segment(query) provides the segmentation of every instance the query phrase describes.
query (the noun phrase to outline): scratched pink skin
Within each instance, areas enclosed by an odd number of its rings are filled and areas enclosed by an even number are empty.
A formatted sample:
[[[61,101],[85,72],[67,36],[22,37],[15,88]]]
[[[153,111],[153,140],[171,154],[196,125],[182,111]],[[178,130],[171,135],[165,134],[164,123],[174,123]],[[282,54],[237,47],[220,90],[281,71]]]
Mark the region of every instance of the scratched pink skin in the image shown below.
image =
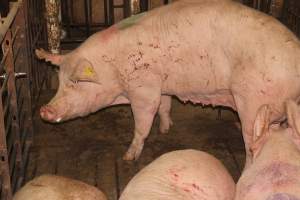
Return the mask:
[[[249,149],[252,142],[253,125],[256,113],[261,105],[268,104],[272,110],[271,122],[276,122],[284,118],[284,108],[283,103],[287,98],[296,99],[300,94],[300,48],[298,39],[285,27],[273,18],[237,3],[225,0],[182,0],[149,12],[143,15],[138,15],[117,24],[104,31],[95,34],[88,39],[77,49],[66,55],[52,55],[43,51],[37,51],[38,57],[60,66],[59,76],[60,84],[56,96],[45,106],[41,108],[41,115],[43,119],[53,122],[58,122],[85,115],[111,105],[130,103],[135,121],[134,139],[123,159],[130,160],[136,159],[140,156],[144,143],[150,131],[154,116],[158,112],[161,120],[160,128],[161,132],[167,132],[172,123],[170,116],[171,101],[170,96],[176,96],[184,102],[189,101],[196,103],[228,106],[237,111],[240,117],[247,155],[247,165],[252,162]],[[86,65],[92,66],[95,72],[93,76],[89,77],[80,75]]]
[[[27,183],[14,195],[13,200],[107,200],[106,196],[100,190],[93,186],[87,184],[83,182],[68,178],[60,176],[52,175],[44,175],[37,177]]]
[[[140,172],[133,177],[124,190],[119,200],[200,200],[231,200],[234,198],[235,184],[232,178],[220,161],[205,152],[193,150],[180,150],[167,153],[158,158],[140,171]]]
[[[254,142],[251,148],[253,153],[253,162],[243,173],[237,184],[237,190],[235,200],[300,200],[300,110],[297,104],[293,101],[289,100],[286,104],[286,107],[288,119],[288,127],[269,126],[271,110],[269,106],[262,106],[257,115],[254,128]]]

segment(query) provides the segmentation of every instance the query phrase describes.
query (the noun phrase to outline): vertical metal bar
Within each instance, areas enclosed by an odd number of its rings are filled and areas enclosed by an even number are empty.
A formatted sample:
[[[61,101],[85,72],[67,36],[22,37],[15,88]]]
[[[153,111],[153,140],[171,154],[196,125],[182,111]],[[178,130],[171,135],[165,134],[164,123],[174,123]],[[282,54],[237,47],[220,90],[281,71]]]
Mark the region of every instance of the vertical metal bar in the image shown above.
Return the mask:
[[[15,188],[17,191],[23,183],[25,175],[25,162],[27,159],[26,150],[27,152],[32,142],[33,133],[32,110],[31,98],[30,85],[30,77],[28,76],[22,79],[22,91],[18,94],[25,100],[24,105],[21,110],[17,110],[19,111],[18,118],[20,117],[20,113],[26,114],[26,119],[21,123],[24,123],[22,132],[19,134],[27,134],[24,145],[22,148],[22,156],[23,154],[22,163],[22,169],[18,177],[17,184]],[[23,66],[22,70],[28,74],[29,74],[29,56],[30,52],[28,50],[29,42],[26,36],[22,38],[21,36],[26,34],[27,27],[26,21],[28,12],[26,8],[27,0],[23,0],[23,4],[16,18],[16,23],[19,28],[19,42],[21,46],[20,62],[19,64]],[[25,136],[21,135],[20,140]],[[24,91],[24,93],[21,92]]]
[[[91,0],[84,0],[85,17],[86,32],[86,36],[87,38],[90,34],[90,21],[89,14],[90,16],[89,11],[89,1]]]
[[[105,26],[109,26],[108,17],[108,5],[107,0],[104,0],[104,24]]]
[[[109,25],[115,24],[114,23],[114,0],[109,0]]]
[[[65,0],[67,1],[63,1],[61,2],[65,2],[65,8],[64,8],[66,12],[66,16],[65,14],[66,19],[64,20],[66,20],[67,34],[67,36],[68,34],[70,38],[71,36],[71,31],[70,22],[71,24],[70,20],[71,16],[70,9],[72,9],[69,5],[70,0]]]
[[[2,47],[3,51],[8,53],[4,63],[5,63],[6,68],[6,72],[9,76],[8,77],[8,81],[7,85],[8,93],[10,97],[10,101],[9,104],[11,113],[10,114],[12,118],[12,132],[14,139],[14,148],[16,152],[16,159],[14,164],[15,166],[15,170],[22,173],[22,170],[24,170],[23,166],[22,157],[22,153],[20,139],[20,133],[19,122],[17,106],[17,97],[15,84],[14,67],[14,61],[12,45],[12,34],[10,30],[9,30],[6,35]]]
[[[148,9],[149,1],[147,0],[140,0],[140,8],[141,12],[143,12],[148,11],[149,7]]]
[[[93,9],[92,8],[92,0],[89,0],[89,5],[88,3],[89,9],[88,8],[89,12],[88,14],[89,14],[88,18],[89,16],[89,24],[90,30],[89,37],[91,34],[91,28],[93,23],[92,16]]]
[[[73,24],[74,10],[74,5],[73,7],[74,3],[73,5],[73,0],[70,0],[70,17],[71,15],[70,23]],[[72,34],[73,33],[70,33],[70,37]]]
[[[1,17],[6,17],[9,11],[9,0],[0,0],[0,13]]]
[[[2,96],[2,92],[1,90],[0,107],[0,152],[0,173],[3,178],[2,186],[1,199],[6,200],[11,200],[12,198],[12,193],[11,184],[9,167],[8,162],[8,156],[6,140],[5,127],[4,122]]]

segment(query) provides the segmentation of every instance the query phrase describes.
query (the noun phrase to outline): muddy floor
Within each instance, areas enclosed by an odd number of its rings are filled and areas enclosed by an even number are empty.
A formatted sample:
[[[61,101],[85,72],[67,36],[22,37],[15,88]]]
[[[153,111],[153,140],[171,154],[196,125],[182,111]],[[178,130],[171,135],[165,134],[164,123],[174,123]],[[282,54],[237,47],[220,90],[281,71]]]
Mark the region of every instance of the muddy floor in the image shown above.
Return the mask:
[[[31,149],[26,175],[26,181],[42,174],[56,174],[80,180],[97,187],[104,191],[110,200],[116,200],[130,179],[142,168],[156,158],[164,153],[175,150],[184,149],[196,149],[208,152],[215,156],[222,161],[236,181],[239,176],[243,166],[244,160],[244,148],[241,133],[235,124],[237,120],[236,114],[229,110],[222,110],[221,119],[218,119],[218,109],[204,108],[190,104],[183,105],[173,98],[172,117],[174,124],[168,134],[160,134],[158,130],[158,117],[156,117],[151,133],[146,141],[142,155],[138,161],[130,162],[123,161],[122,157],[129,145],[133,136],[134,123],[131,111],[129,106],[119,106],[105,109],[98,112],[87,117],[74,120],[60,124],[51,124],[43,122],[37,113],[34,118],[35,125],[36,125],[33,145]],[[54,95],[53,91],[46,94],[42,95],[40,104],[47,102]]]

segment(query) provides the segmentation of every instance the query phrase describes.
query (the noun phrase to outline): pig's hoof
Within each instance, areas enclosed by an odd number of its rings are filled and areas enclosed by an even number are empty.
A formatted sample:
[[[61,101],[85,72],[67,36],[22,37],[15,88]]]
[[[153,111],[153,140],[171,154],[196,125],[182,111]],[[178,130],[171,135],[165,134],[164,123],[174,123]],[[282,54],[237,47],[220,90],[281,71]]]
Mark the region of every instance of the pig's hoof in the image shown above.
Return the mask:
[[[169,127],[160,127],[159,130],[160,134],[168,134],[169,131]]]
[[[242,130],[241,123],[239,122],[234,122],[235,127],[240,131]]]
[[[123,160],[128,161],[138,160],[138,159],[140,156],[142,149],[143,145],[140,146],[142,147],[133,150],[129,149],[123,157]]]
[[[127,161],[131,161],[135,160],[135,157],[133,153],[131,153],[127,152],[123,157],[123,160]]]
[[[170,128],[173,124],[173,123],[171,119],[167,122],[169,123],[160,123],[159,132],[162,134],[167,134],[168,133]]]

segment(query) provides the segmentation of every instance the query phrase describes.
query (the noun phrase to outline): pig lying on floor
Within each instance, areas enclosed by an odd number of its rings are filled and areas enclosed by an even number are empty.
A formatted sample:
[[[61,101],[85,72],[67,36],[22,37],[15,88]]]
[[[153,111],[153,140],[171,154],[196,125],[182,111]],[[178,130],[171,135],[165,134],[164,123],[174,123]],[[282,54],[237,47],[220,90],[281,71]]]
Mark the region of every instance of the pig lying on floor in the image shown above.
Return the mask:
[[[254,142],[252,146],[253,158],[253,162],[243,173],[237,184],[237,190],[235,200],[300,200],[300,110],[294,101],[287,101],[286,106],[289,128],[273,127],[269,127],[270,119],[270,108],[267,106],[262,106],[259,111],[255,122],[254,131]]]
[[[226,0],[180,0],[169,5],[144,13],[126,19],[104,31],[95,34],[86,40],[80,47],[65,55],[54,55],[41,50],[35,51],[38,57],[59,66],[59,86],[56,96],[46,105],[41,108],[40,113],[42,118],[51,122],[59,122],[80,116],[84,116],[105,107],[118,104],[131,104],[135,122],[134,138],[123,159],[130,160],[136,159],[140,156],[144,143],[150,131],[154,116],[158,112],[160,116],[160,128],[161,132],[167,132],[172,122],[170,117],[171,99],[173,94],[183,101],[190,101],[196,103],[228,106],[237,111],[240,117],[247,155],[247,164],[251,162],[249,147],[252,143],[253,126],[256,114],[261,105],[268,104],[272,111],[271,122],[276,122],[284,119],[284,103],[286,99],[297,99],[300,95],[300,44],[296,36],[274,18],[232,1]]]
[[[75,180],[63,177],[51,175],[43,175],[30,181],[23,187],[14,195],[13,200],[107,200],[106,196],[102,192],[96,188],[85,183]]]
[[[160,157],[141,170],[128,184],[121,195],[120,200],[199,200],[203,199],[208,200],[231,200],[234,198],[235,184],[232,178],[222,164],[214,157],[204,152],[193,150],[181,150],[165,154]]]

